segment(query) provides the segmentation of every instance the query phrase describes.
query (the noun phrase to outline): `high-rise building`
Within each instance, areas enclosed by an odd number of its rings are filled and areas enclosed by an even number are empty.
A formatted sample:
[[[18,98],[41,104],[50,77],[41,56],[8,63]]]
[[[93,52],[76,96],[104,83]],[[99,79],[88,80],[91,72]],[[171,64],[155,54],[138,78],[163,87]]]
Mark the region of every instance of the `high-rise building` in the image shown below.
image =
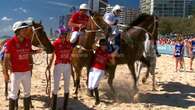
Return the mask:
[[[142,13],[154,14],[158,16],[173,16],[184,17],[192,15],[192,0],[140,0],[140,8]]]
[[[106,8],[108,4],[108,0],[88,0],[88,3],[91,10],[95,12],[99,12],[101,14],[105,13]]]
[[[139,14],[139,10],[137,9],[127,8],[123,6],[121,6],[122,8],[122,10],[120,14],[120,19],[119,23],[122,24],[128,24],[132,22]],[[108,5],[107,9],[106,7],[106,12],[111,12],[111,11],[113,8],[113,6]]]

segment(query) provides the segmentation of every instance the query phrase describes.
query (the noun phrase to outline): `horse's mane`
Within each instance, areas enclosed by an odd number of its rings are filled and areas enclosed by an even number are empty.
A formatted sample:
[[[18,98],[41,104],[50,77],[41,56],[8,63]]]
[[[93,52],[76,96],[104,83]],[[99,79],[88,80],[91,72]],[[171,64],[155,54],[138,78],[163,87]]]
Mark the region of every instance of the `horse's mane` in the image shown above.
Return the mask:
[[[141,14],[133,21],[129,24],[130,29],[132,26],[136,26],[137,25],[141,22],[145,20],[145,18],[151,16],[151,15],[144,13]]]

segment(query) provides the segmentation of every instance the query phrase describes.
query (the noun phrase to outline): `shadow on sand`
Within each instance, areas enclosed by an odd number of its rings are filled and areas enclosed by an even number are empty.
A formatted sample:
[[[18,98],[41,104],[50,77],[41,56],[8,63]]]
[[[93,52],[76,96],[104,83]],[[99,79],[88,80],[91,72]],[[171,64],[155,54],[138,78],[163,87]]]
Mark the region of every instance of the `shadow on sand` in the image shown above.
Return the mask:
[[[189,85],[185,85],[181,83],[177,82],[170,82],[166,84],[161,84],[160,87],[161,85],[163,89],[162,92],[164,91],[165,93],[162,94],[158,93],[140,93],[139,102],[144,103],[150,103],[158,105],[166,105],[176,107],[187,108],[191,106],[195,106],[195,102],[189,99],[194,98],[195,98],[195,87],[193,87]]]
[[[90,110],[90,108],[88,107],[79,100],[74,99],[70,98],[69,97],[68,110],[70,109],[71,110]],[[43,102],[43,106],[42,107],[38,107],[39,109],[43,109],[48,108],[50,107],[49,102],[49,98],[47,96],[37,95],[33,95],[32,98],[32,100],[40,101]],[[64,110],[62,109],[63,105],[64,97],[58,97],[57,106],[57,110]],[[33,105],[35,105],[34,103]],[[32,102],[33,104],[33,101]]]

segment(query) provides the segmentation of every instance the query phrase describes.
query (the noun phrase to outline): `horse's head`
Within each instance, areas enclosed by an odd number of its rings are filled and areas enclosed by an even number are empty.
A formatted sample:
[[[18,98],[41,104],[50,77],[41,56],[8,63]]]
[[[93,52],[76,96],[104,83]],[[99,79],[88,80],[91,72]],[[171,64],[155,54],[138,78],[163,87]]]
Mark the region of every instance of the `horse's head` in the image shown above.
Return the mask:
[[[126,35],[128,36],[124,38],[127,42],[128,44],[132,44],[138,49],[136,50],[140,49],[139,53],[140,52],[144,52],[144,54],[148,53],[149,52],[149,48],[152,39],[155,43],[156,42],[158,34],[158,20],[157,16],[146,14],[141,14],[140,16],[131,23],[129,28],[128,29]]]
[[[42,22],[39,23],[32,21],[32,23],[31,27],[29,31],[29,35],[28,36],[32,37],[30,38],[32,42],[32,45],[39,47],[45,48],[43,49],[47,52],[45,53],[52,53],[54,50],[52,45],[46,34],[46,31],[45,33],[44,28],[42,24],[40,23]]]
[[[139,31],[141,31],[141,33],[148,33],[150,35],[150,39],[157,39],[158,33],[158,17],[156,16],[143,13],[144,14],[142,14],[130,24],[130,28],[127,29],[129,30],[131,29],[138,30],[139,33],[140,33]],[[143,37],[141,38],[144,40],[145,40]]]

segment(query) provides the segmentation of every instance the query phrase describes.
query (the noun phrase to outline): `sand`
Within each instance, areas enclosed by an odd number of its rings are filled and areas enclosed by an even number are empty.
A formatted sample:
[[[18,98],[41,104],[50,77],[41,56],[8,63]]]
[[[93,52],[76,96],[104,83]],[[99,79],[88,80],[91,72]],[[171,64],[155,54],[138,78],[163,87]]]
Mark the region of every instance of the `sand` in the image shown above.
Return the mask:
[[[71,110],[181,110],[186,109],[195,110],[195,72],[189,71],[189,59],[185,58],[186,71],[180,72],[175,72],[175,64],[174,60],[172,56],[163,55],[157,59],[157,65],[156,69],[157,75],[156,74],[157,87],[157,91],[152,91],[152,86],[151,75],[145,84],[142,84],[140,80],[139,85],[139,90],[137,99],[137,103],[132,103],[132,100],[130,96],[132,83],[130,72],[126,65],[121,65],[117,66],[116,74],[114,82],[114,86],[116,90],[116,94],[112,93],[107,83],[107,77],[105,76],[101,82],[99,89],[100,89],[100,96],[101,102],[99,106],[94,106],[94,98],[91,98],[86,95],[86,87],[85,83],[86,77],[86,71],[84,68],[81,80],[81,86],[78,99],[73,99],[73,82],[71,77],[70,94],[70,100],[68,108]],[[49,99],[45,92],[46,83],[44,70],[45,72],[46,64],[45,60],[46,56],[44,55],[36,55],[35,58],[38,65],[34,65],[33,73],[32,78],[32,90],[31,88],[32,101],[34,108],[31,110],[45,110],[49,109],[49,104],[48,106]],[[8,110],[8,100],[5,100],[4,91],[4,83],[2,74],[0,74],[0,110]],[[63,96],[63,81],[61,81],[60,88],[58,96],[58,110],[62,110]],[[19,109],[23,110],[23,93],[22,91],[19,101]],[[145,69],[141,72],[144,73]]]

